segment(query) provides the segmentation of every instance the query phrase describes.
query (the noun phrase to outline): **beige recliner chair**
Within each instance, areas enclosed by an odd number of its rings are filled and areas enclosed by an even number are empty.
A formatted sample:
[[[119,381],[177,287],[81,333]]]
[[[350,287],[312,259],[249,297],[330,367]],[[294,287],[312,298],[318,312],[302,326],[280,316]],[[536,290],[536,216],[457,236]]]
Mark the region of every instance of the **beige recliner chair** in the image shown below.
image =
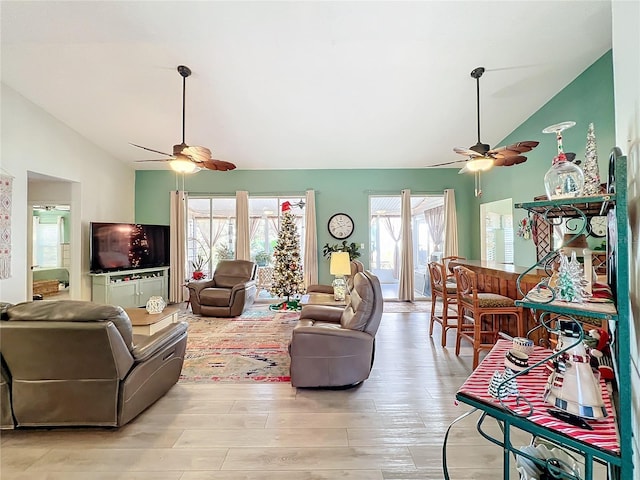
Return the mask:
[[[127,423],[165,394],[178,381],[182,368],[187,338],[187,322],[173,323],[151,336],[133,336],[130,318],[121,307],[81,301],[66,300],[26,302],[9,307],[0,323],[0,352],[3,362],[3,381],[0,385],[2,428],[26,426],[120,426]],[[10,397],[11,412],[6,412],[6,400]]]
[[[355,274],[349,303],[344,309],[330,306],[307,305],[302,309],[300,319],[293,331],[289,349],[291,360],[291,384],[296,387],[333,387],[354,385],[367,379],[373,365],[375,336],[381,320],[383,308],[382,292],[378,278],[368,271]]]
[[[351,271],[350,275],[346,277],[347,283],[347,288],[350,293],[353,287],[353,279],[357,272],[364,272],[364,265],[360,261],[356,260],[351,260],[350,265]],[[334,291],[333,286],[320,284],[316,284],[308,286],[306,292],[309,293],[322,293],[329,294],[333,295]]]
[[[256,276],[257,272],[257,266],[254,262],[242,260],[226,260],[218,263],[212,280],[191,282],[187,286],[189,290],[191,307],[194,314],[207,316],[226,317],[240,316],[246,308],[253,304],[257,294]]]

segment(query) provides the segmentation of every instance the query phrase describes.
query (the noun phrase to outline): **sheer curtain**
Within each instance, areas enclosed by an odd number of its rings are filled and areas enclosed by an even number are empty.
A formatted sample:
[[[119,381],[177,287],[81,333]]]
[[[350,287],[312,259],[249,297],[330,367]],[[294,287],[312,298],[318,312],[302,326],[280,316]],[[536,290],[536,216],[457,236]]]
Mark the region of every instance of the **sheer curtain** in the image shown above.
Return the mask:
[[[318,283],[317,241],[315,197],[315,190],[307,190],[305,201],[305,224],[306,230],[304,242],[304,250],[303,269],[305,288],[310,285],[314,285]]]
[[[458,243],[457,220],[455,200],[455,193],[453,189],[445,189],[444,194],[445,231],[444,256],[458,256]]]
[[[414,301],[413,273],[414,269],[413,260],[412,219],[411,200],[411,194],[410,190],[406,189],[401,191],[401,233],[402,249],[398,298],[401,301]]]
[[[435,250],[441,252],[443,247],[443,237],[445,224],[444,219],[444,206],[440,206],[424,211],[424,215],[425,221],[428,227],[431,239],[433,241]]]
[[[248,191],[236,191],[236,223],[237,227],[236,238],[236,247],[235,258],[239,260],[250,260],[250,242],[249,219],[249,208]]]
[[[383,217],[383,225],[387,231],[394,241],[394,251],[393,274],[393,278],[399,278],[399,266],[400,262],[399,243],[401,236],[401,228],[397,231],[394,230],[392,222],[390,217]]]
[[[174,303],[179,303],[186,300],[186,294],[184,286],[186,275],[186,236],[187,224],[186,226],[187,193],[183,191],[171,191],[170,210],[170,265],[169,302]]]

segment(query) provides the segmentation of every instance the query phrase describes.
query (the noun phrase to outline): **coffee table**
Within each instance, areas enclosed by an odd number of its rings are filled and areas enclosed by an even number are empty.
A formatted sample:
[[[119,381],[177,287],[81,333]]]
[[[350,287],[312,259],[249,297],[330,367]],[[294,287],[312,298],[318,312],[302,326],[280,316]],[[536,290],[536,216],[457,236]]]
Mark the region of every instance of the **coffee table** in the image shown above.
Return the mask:
[[[126,308],[125,311],[131,320],[133,333],[139,335],[152,335],[167,326],[178,321],[178,313],[181,308],[177,305],[166,306],[162,313],[154,314],[149,314],[145,308]]]

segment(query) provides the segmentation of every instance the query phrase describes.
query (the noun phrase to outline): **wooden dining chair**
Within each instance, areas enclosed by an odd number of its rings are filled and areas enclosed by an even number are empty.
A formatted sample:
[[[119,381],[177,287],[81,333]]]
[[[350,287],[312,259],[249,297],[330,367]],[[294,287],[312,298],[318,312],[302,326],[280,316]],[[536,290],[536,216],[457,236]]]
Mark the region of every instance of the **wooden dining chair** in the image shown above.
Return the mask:
[[[440,323],[442,332],[441,337],[441,343],[442,347],[446,347],[446,334],[448,329],[453,328],[457,328],[457,320],[458,316],[455,307],[457,302],[456,289],[456,284],[451,281],[447,281],[447,272],[444,263],[430,262],[428,265],[431,284],[431,315],[430,320],[429,335],[432,337],[434,322]],[[442,311],[438,313],[436,307],[438,298],[442,306]]]
[[[472,343],[473,349],[473,370],[477,367],[479,360],[479,353],[483,350],[490,350],[496,342],[501,325],[501,321],[515,319],[518,337],[524,336],[524,319],[523,308],[515,305],[515,300],[499,294],[478,292],[476,272],[462,266],[455,266],[454,271],[456,282],[457,306],[458,311],[457,320],[456,355],[459,355],[461,340],[464,339]]]

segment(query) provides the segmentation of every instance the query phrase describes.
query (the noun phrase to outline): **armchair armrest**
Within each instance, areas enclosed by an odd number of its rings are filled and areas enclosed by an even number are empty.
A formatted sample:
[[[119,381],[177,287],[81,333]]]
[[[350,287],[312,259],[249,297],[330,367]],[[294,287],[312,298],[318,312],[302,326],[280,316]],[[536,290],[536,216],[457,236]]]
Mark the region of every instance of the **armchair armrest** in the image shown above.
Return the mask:
[[[232,287],[230,295],[230,304],[233,304],[235,302],[235,298],[240,292],[244,292],[249,288],[257,284],[256,280],[248,280],[248,281],[237,284]]]
[[[136,336],[134,346],[131,353],[136,362],[143,362],[174,342],[176,338],[186,335],[188,324],[187,322],[179,322],[170,325],[151,336]]]
[[[192,295],[194,295],[199,298],[199,294],[204,288],[215,287],[216,285],[215,278],[210,280],[206,280],[192,281],[187,284],[187,288],[188,288]]]
[[[307,293],[315,293],[334,294],[334,290],[333,286],[329,285],[316,284],[314,285],[310,285],[307,289]]]
[[[304,305],[301,311],[300,320],[305,320],[307,319],[316,321],[336,323],[340,323],[342,315],[344,311],[344,307],[340,307],[324,305]]]

